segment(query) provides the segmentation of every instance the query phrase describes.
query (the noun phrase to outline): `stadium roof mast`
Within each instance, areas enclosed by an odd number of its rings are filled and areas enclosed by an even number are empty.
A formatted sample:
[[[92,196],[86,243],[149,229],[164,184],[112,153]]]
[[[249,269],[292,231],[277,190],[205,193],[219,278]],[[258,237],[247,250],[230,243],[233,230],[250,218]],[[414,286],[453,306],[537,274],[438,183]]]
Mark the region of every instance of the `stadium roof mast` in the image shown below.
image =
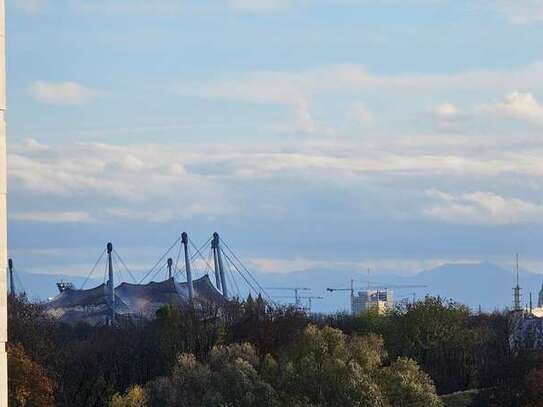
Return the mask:
[[[189,300],[192,305],[194,298],[194,292],[192,274],[191,266],[190,257],[188,250],[188,245],[189,241],[187,232],[182,232],[182,242],[184,249],[185,260],[186,272],[188,288]]]
[[[168,258],[167,261],[168,275],[168,279],[172,279],[172,272],[173,260],[172,258]]]
[[[219,234],[216,231],[213,235],[214,247],[217,259],[217,265],[218,265],[221,284],[222,293],[224,298],[228,299],[228,291],[224,269],[222,254],[221,243]]]
[[[114,322],[115,314],[115,304],[114,287],[113,264],[112,258],[113,246],[111,242],[109,242],[106,247],[107,251],[108,259],[108,278],[107,287],[108,309],[108,319],[107,321],[108,325],[112,326]]]
[[[0,277],[0,407],[8,407],[8,382],[6,345],[7,339],[7,294],[5,273],[7,268],[7,185],[6,130],[5,121],[6,99],[5,44],[5,0],[0,0],[0,269],[3,273]]]
[[[221,278],[220,274],[218,258],[217,245],[217,238],[214,236],[211,243],[211,247],[213,256],[214,266],[215,282],[217,289],[221,291],[222,292]]]
[[[12,297],[16,295],[15,285],[14,276],[13,264],[13,260],[11,258],[9,259],[8,260],[9,277],[10,285],[10,294]]]

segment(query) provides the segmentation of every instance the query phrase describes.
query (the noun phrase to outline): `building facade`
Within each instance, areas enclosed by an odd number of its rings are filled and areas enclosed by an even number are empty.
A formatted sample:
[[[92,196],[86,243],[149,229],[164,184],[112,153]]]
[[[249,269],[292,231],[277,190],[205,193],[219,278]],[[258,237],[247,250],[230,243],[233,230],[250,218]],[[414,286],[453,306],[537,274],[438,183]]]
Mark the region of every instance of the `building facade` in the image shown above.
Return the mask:
[[[393,295],[393,291],[389,290],[363,290],[355,294],[352,299],[352,309],[354,316],[364,312],[375,311],[379,314],[383,314],[392,309],[394,305]]]

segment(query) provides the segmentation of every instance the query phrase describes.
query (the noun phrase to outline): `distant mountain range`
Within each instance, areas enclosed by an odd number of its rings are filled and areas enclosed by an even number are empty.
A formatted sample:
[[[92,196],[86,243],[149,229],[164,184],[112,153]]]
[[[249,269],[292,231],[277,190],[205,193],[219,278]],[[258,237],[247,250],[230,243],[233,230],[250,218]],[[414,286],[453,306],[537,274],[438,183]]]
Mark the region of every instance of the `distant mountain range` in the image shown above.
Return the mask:
[[[485,312],[510,307],[512,302],[512,289],[515,284],[515,278],[512,271],[506,270],[492,263],[484,262],[481,263],[446,264],[427,271],[423,271],[413,276],[403,276],[388,274],[372,274],[371,280],[381,285],[426,285],[426,288],[394,289],[395,299],[412,298],[413,292],[418,299],[427,294],[445,297],[467,305],[476,310],[480,305]],[[278,298],[292,296],[294,291],[283,289],[271,289],[275,287],[307,287],[312,289],[311,295],[324,297],[324,300],[313,300],[313,310],[320,312],[332,312],[340,310],[349,310],[349,291],[327,292],[325,288],[348,288],[351,278],[358,279],[354,285],[362,290],[365,286],[365,276],[345,270],[312,269],[304,271],[288,273],[254,273],[262,287],[280,303],[294,302],[293,298]],[[61,281],[72,282],[79,289],[86,278],[63,275],[39,274],[19,272],[17,290],[21,290],[21,285],[30,299],[43,300],[57,295],[56,282]],[[532,293],[534,305],[537,304],[537,297],[543,281],[543,276],[520,270],[520,284],[523,289],[523,302],[528,303],[530,290]],[[84,287],[90,288],[101,283],[101,281],[89,280]],[[300,291],[300,295],[307,296],[308,292]],[[232,292],[237,293],[233,286]]]
[[[394,289],[395,299],[412,298],[414,293],[418,299],[428,294],[448,298],[467,305],[473,309],[480,307],[486,312],[511,306],[515,277],[512,271],[500,267],[491,263],[483,262],[481,263],[470,263],[446,264],[427,271],[423,271],[411,276],[405,276],[375,273],[371,275],[371,281],[384,286],[389,284],[394,286],[405,285],[426,285],[426,288]],[[354,273],[343,270],[335,270],[316,269],[286,274],[258,274],[258,278],[265,287],[312,287],[312,295],[323,296],[323,300],[313,300],[313,307],[314,311],[329,312],[340,310],[348,310],[350,306],[349,291],[329,292],[325,291],[327,287],[349,288],[351,278],[355,279],[355,286],[364,289],[367,278],[361,273]],[[520,285],[523,289],[523,302],[528,304],[530,290],[532,293],[534,305],[536,305],[539,291],[542,287],[543,275],[520,270]],[[292,295],[292,291],[266,290],[273,295]]]

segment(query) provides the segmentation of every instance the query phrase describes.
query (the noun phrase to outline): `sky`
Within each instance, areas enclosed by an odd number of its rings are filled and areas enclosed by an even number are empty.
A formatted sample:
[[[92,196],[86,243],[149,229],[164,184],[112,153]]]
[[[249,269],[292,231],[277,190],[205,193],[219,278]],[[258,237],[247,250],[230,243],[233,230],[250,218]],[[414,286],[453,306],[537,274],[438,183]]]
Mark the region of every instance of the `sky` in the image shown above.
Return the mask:
[[[109,240],[134,271],[148,270],[183,230],[198,244],[219,231],[249,267],[259,272],[284,273],[320,268],[403,274],[412,274],[444,263],[490,261],[510,268],[518,251],[524,269],[543,272],[543,6],[543,0],[199,0],[7,0],[9,203],[9,250],[19,269],[31,272],[86,275]]]

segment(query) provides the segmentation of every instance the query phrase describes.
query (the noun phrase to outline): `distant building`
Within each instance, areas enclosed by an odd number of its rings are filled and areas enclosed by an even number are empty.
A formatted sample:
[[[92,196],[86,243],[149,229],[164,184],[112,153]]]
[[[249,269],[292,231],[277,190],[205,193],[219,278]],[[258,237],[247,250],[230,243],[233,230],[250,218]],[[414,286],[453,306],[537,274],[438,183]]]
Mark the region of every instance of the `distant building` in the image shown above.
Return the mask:
[[[539,292],[538,299],[538,308],[543,308],[543,283],[542,286]]]
[[[532,309],[531,311],[532,315],[533,315],[539,318],[543,318],[543,283],[542,286],[539,292],[538,299],[537,307]]]
[[[365,290],[363,291],[359,291],[352,299],[352,310],[354,315],[373,310],[377,311],[378,314],[383,314],[394,307],[393,291],[389,290]]]

